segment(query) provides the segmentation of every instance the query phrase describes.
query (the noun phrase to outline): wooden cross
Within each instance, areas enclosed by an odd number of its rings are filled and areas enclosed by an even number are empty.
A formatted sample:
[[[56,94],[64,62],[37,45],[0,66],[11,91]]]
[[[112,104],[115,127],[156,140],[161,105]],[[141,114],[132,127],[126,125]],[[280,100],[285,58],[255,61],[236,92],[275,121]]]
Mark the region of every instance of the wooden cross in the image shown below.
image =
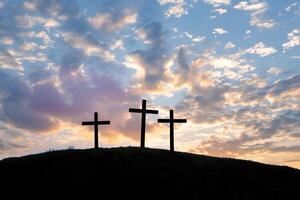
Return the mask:
[[[94,138],[95,148],[98,148],[98,126],[101,125],[109,125],[110,123],[110,121],[98,121],[98,112],[94,112],[94,121],[88,121],[82,122],[83,127],[85,125],[94,125]]]
[[[146,101],[144,98],[142,101],[142,109],[134,108],[129,108],[129,112],[140,113],[142,114],[141,121],[141,139],[140,144],[141,148],[144,148],[145,146],[145,132],[146,118],[146,114],[158,114],[158,110],[152,110],[146,109]]]
[[[187,123],[187,120],[185,119],[174,119],[174,111],[172,110],[171,109],[169,113],[170,117],[169,119],[158,119],[158,123],[169,123],[170,125],[170,151],[173,152],[174,152],[174,123]]]

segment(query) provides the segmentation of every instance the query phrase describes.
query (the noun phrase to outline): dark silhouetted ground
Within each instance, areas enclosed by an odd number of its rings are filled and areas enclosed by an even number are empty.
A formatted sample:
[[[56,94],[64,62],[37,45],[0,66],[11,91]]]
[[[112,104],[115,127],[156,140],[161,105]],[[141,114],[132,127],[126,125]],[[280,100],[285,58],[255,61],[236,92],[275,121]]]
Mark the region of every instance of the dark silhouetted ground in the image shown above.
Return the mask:
[[[145,149],[129,147],[122,148],[75,150],[69,150],[49,152],[17,158],[11,158],[0,161],[0,179],[2,192],[13,188],[17,193],[21,188],[29,192],[44,191],[41,199],[58,191],[63,192],[70,196],[74,196],[78,193],[86,193],[86,195],[96,194],[95,199],[111,199],[115,197],[120,197],[128,199],[160,199],[224,199],[300,199],[300,170],[287,167],[269,165],[243,160],[220,158],[184,153],[171,153],[165,150]]]

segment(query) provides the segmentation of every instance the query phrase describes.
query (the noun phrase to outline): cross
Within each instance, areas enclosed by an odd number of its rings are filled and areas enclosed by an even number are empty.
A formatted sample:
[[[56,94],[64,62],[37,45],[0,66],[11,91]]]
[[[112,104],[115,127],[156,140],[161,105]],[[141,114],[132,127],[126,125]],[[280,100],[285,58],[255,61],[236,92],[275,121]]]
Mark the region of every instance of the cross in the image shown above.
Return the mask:
[[[145,132],[146,118],[146,114],[158,114],[158,110],[152,110],[146,109],[146,101],[144,98],[142,101],[142,109],[134,108],[129,108],[129,112],[140,113],[142,114],[141,121],[141,139],[140,144],[141,148],[144,148],[145,146]]]
[[[98,148],[98,126],[101,125],[106,125],[110,124],[110,121],[98,121],[98,112],[94,112],[94,121],[88,121],[82,122],[83,127],[85,125],[94,125],[94,138],[95,148]]]
[[[174,123],[187,123],[187,120],[185,119],[174,119],[174,111],[172,110],[170,110],[169,115],[170,115],[170,119],[158,119],[158,123],[169,123],[170,125],[170,151],[173,152],[174,152]]]

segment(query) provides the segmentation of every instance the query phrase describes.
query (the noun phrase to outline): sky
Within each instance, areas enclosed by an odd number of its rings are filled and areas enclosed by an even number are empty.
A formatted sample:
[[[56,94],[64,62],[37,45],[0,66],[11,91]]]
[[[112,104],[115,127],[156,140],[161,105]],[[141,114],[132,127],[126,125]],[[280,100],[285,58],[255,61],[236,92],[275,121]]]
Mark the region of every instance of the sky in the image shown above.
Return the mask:
[[[146,140],[146,147],[169,149],[169,127],[165,124],[157,124],[157,118],[168,118],[169,109],[174,109],[176,118],[187,118],[188,124],[175,124],[175,150],[214,156],[229,157],[300,168],[300,2],[296,0],[159,0],[92,0],[88,1],[74,0],[36,0],[18,1],[0,0],[0,159],[8,157],[68,148],[93,148],[93,127],[80,126],[82,121],[92,120],[94,111],[99,112],[99,119],[112,121],[110,126],[100,127],[99,143],[102,147],[139,146],[140,135],[140,115],[127,112],[129,107],[141,107],[141,99],[147,99],[147,108],[159,110],[159,115],[147,115]]]

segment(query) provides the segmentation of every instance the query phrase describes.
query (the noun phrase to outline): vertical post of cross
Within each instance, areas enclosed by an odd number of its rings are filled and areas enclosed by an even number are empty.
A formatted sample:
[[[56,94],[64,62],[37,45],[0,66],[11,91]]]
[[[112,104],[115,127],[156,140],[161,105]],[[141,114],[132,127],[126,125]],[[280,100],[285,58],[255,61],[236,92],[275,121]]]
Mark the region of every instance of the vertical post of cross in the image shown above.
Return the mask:
[[[98,142],[98,126],[101,125],[109,125],[110,123],[110,121],[98,121],[98,112],[94,112],[94,121],[86,121],[82,122],[82,124],[83,126],[88,125],[93,125],[94,127],[94,148],[98,148],[99,147]]]
[[[187,123],[187,120],[185,119],[174,119],[174,112],[175,111],[171,110],[169,112],[169,119],[158,119],[158,123],[169,123],[170,127],[170,151],[173,152],[174,152],[174,123]]]
[[[173,121],[174,117],[173,110],[170,110],[170,149],[173,153],[174,149],[174,123]]]
[[[146,108],[146,101],[144,98],[142,101],[142,109],[134,108],[129,108],[129,112],[140,113],[141,113],[141,139],[140,144],[141,148],[144,148],[145,146],[145,139],[146,123],[146,114],[158,114],[158,110],[151,110]]]
[[[146,113],[144,112],[140,113],[142,114],[141,119],[141,139],[140,144],[141,148],[144,148],[145,146],[145,132],[146,126],[145,128],[146,124]],[[143,111],[146,110],[146,101],[144,98],[142,101],[142,109]]]
[[[94,144],[95,148],[96,148],[100,147],[98,145],[98,124],[96,123],[94,125],[94,132],[95,130],[94,137]],[[98,113],[96,112],[94,112],[94,122],[99,122],[98,121]]]

